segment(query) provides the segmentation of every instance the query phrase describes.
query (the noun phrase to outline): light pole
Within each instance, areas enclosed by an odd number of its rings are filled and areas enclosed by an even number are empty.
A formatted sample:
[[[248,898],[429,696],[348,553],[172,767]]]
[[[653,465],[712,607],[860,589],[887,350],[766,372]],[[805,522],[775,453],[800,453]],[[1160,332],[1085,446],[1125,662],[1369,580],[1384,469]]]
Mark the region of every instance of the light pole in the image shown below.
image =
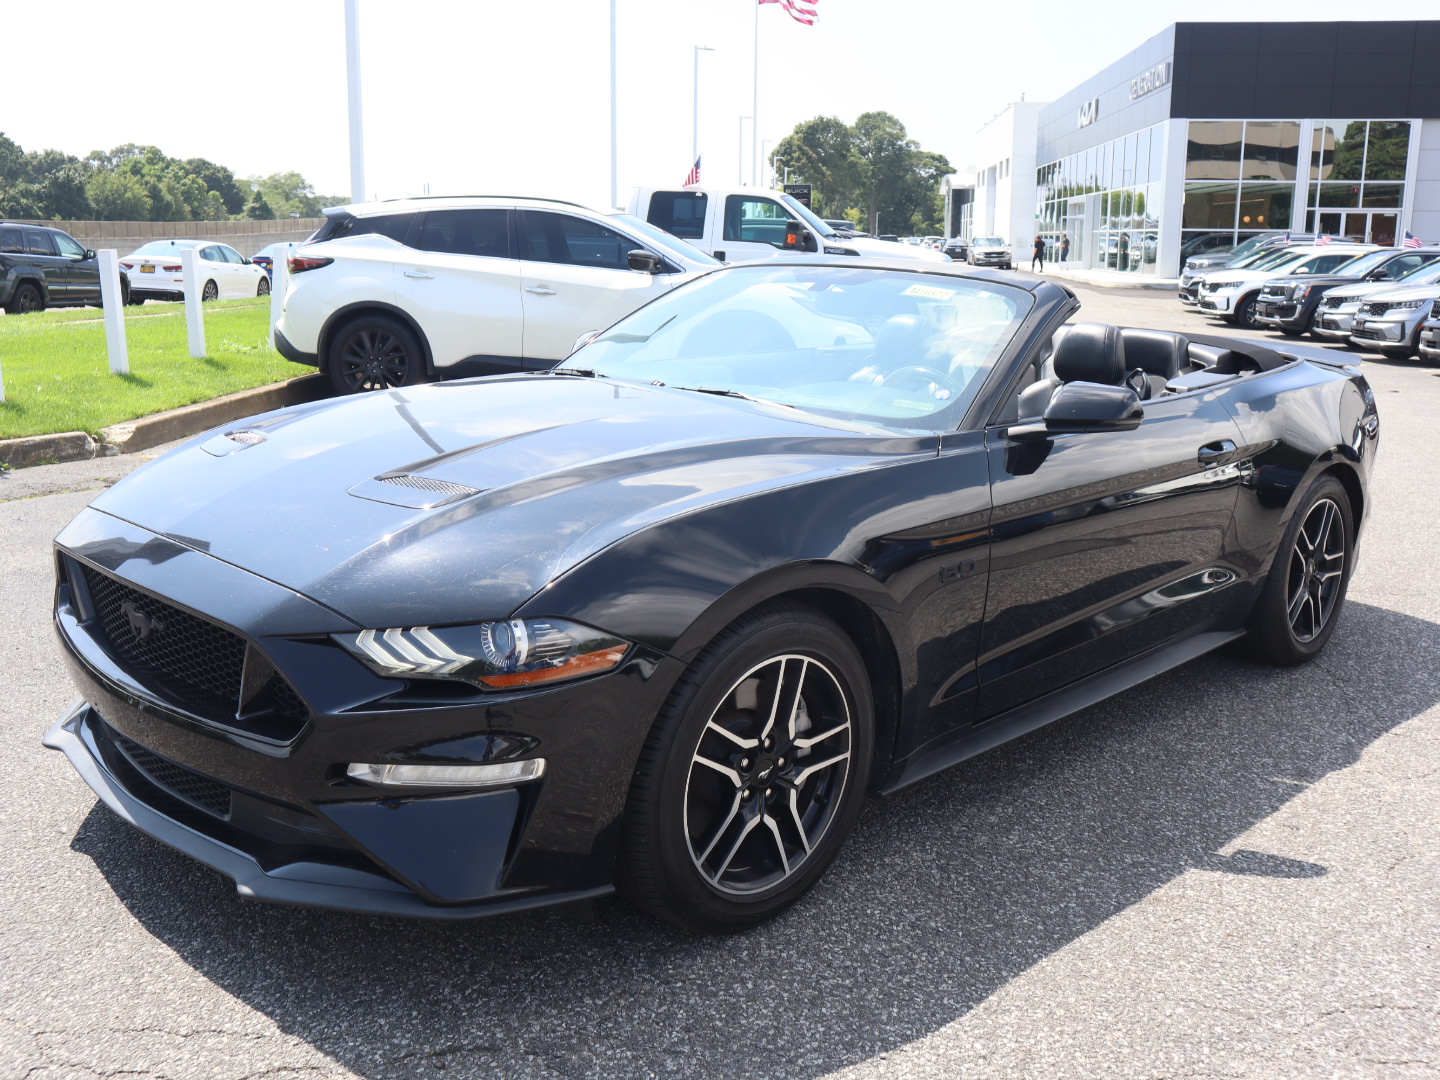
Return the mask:
[[[740,115],[738,127],[739,131],[737,153],[737,163],[738,183],[743,186],[744,182],[743,160],[744,156],[744,124],[747,119],[753,121],[753,116]]]
[[[610,126],[611,206],[618,209],[618,164],[617,103],[617,45],[616,0],[610,0]]]
[[[698,159],[699,155],[698,142],[698,64],[700,51],[715,51],[712,47],[695,45],[694,50],[694,90],[693,99],[694,103],[692,131],[693,131],[692,159]]]
[[[351,201],[357,203],[366,202],[366,190],[364,166],[362,105],[360,70],[358,16],[358,0],[346,0],[344,8],[347,69],[347,90],[350,152]]]

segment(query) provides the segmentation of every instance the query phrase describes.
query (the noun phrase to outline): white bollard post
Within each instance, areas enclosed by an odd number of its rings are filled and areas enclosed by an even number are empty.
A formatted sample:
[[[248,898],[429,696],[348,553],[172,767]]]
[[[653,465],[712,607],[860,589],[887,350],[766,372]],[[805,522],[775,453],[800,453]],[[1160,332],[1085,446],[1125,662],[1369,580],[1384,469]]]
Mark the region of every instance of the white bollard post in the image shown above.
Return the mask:
[[[181,249],[182,272],[184,281],[184,299],[190,356],[203,359],[207,353],[201,295],[204,283],[199,280],[198,254],[194,246]]]
[[[102,303],[106,334],[110,371],[116,374],[129,374],[128,350],[124,325],[124,303],[118,267],[118,254],[116,249],[101,249],[98,254]]]
[[[271,345],[275,347],[275,333],[278,322],[283,312],[285,295],[289,284],[288,257],[294,248],[295,244],[285,244],[277,250],[272,260],[270,329]]]
[[[3,373],[3,368],[0,368],[0,403],[5,402],[5,397]]]

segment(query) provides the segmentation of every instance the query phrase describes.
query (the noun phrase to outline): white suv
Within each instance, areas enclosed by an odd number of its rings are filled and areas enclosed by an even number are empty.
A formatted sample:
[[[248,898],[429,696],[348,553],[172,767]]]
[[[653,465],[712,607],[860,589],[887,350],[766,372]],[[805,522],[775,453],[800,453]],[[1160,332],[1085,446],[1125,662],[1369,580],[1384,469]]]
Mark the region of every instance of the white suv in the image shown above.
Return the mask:
[[[628,215],[602,213],[564,202],[524,198],[441,197],[359,204],[325,210],[328,222],[288,260],[290,283],[275,334],[277,349],[290,360],[320,367],[342,394],[405,385],[432,379],[544,369],[568,356],[579,335],[600,330],[678,284],[721,263],[688,244]]]
[[[1294,275],[1326,275],[1334,273],[1339,267],[1363,254],[1377,249],[1375,245],[1360,245],[1344,241],[1280,249],[1272,255],[1244,267],[1223,268],[1200,275],[1197,282],[1198,311],[1202,314],[1218,315],[1226,321],[1248,329],[1263,328],[1255,313],[1255,305],[1263,284],[1274,279]]]

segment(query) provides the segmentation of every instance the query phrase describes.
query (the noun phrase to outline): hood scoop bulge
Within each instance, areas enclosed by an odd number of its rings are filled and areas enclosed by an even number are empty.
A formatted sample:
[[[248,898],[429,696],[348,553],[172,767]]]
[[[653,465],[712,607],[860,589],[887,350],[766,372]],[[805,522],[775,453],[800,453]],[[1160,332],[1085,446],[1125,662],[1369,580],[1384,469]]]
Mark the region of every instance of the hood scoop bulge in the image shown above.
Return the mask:
[[[428,509],[448,504],[479,493],[483,490],[460,484],[405,472],[388,472],[360,482],[348,489],[348,494],[372,501],[414,509]]]

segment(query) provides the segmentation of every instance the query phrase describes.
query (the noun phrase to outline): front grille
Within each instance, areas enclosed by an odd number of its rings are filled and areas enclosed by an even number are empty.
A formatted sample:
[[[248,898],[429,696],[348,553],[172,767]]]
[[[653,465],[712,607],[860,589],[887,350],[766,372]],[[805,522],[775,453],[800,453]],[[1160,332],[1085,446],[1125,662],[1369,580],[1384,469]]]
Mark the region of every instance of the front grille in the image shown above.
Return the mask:
[[[1379,339],[1380,335],[1378,331],[1371,330],[1363,328],[1357,328],[1352,330],[1352,336],[1364,339]]]
[[[1323,303],[1326,308],[1332,309],[1340,307],[1345,301],[1345,298],[1340,296],[1324,296]]]
[[[1431,317],[1434,318],[1440,318],[1440,298],[1432,302]]]
[[[129,762],[146,780],[170,794],[217,817],[228,818],[231,810],[231,792],[225,786],[155,754],[112,729],[111,734],[113,741]]]
[[[82,566],[83,580],[106,651],[119,665],[157,695],[190,713],[229,727],[249,731],[268,739],[287,741],[296,735],[308,714],[307,707],[292,686],[276,672],[264,687],[251,687],[250,715],[240,718],[248,643],[239,634],[88,566]]]
[[[1389,304],[1384,302],[1373,302],[1366,305],[1364,309],[1368,315],[1377,316],[1383,315],[1387,313],[1389,309]]]

